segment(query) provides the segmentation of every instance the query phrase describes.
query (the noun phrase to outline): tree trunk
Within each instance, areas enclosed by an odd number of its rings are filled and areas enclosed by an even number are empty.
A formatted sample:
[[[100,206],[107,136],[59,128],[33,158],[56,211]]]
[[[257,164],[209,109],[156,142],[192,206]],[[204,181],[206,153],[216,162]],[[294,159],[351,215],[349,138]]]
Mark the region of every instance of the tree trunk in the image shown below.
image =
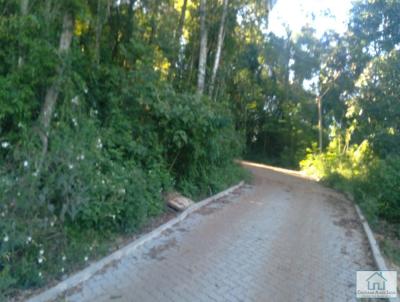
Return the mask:
[[[187,6],[187,4],[188,0],[184,0],[181,11],[181,13],[177,29],[175,36],[175,38],[179,44],[183,33],[183,29],[184,25],[186,12]]]
[[[198,71],[197,88],[197,92],[200,96],[204,93],[205,79],[206,74],[207,54],[207,39],[206,16],[206,0],[200,0],[200,47],[199,58]]]
[[[220,59],[224,40],[225,32],[225,21],[227,13],[228,7],[228,0],[224,0],[223,6],[223,10],[218,34],[218,39],[216,52],[214,62],[209,90],[209,94],[211,98],[213,93],[217,72],[219,67],[219,65]]]
[[[22,16],[26,16],[28,13],[29,0],[21,0],[20,5],[21,14]],[[21,54],[18,59],[18,65],[19,69],[24,63],[24,59],[22,55],[23,54]]]
[[[175,42],[178,47],[177,50],[178,53],[173,55],[171,61],[171,66],[169,74],[169,78],[171,79],[176,69],[176,65],[179,61],[179,57],[181,50],[181,46],[180,41],[183,33],[183,29],[185,21],[185,17],[187,8],[187,4],[188,0],[184,0],[182,7],[177,29],[174,36]]]
[[[23,16],[27,15],[28,12],[29,0],[21,0],[21,13]]]
[[[150,23],[151,29],[150,33],[149,40],[148,44],[150,45],[153,44],[154,40],[156,36],[157,28],[157,21],[159,5],[157,3],[154,7],[152,16],[151,17]]]
[[[109,21],[114,21],[115,19],[115,24],[112,23],[114,22],[110,22],[110,31],[113,36],[113,43],[111,47],[111,61],[115,61],[116,57],[117,59],[119,44],[120,44],[119,29],[123,27],[125,25],[123,24],[121,25],[120,5],[113,7],[114,11],[115,9],[115,16]]]
[[[95,46],[95,50],[94,59],[97,65],[99,63],[100,59],[100,41],[103,29],[104,24],[106,21],[110,13],[111,5],[111,1],[107,0],[107,5],[105,13],[104,19],[102,19],[102,0],[98,0],[97,7],[97,20],[96,29]]]
[[[128,4],[128,16],[126,25],[127,27],[126,36],[124,40],[125,42],[129,42],[132,37],[133,33],[133,29],[134,7],[136,0],[130,0]]]
[[[49,128],[53,113],[57,102],[64,69],[63,66],[63,61],[58,68],[58,74],[56,79],[54,82],[47,90],[44,103],[39,117],[39,121],[41,128],[41,136],[43,147],[42,151],[43,159],[47,152],[48,144],[48,136]],[[72,40],[73,34],[73,20],[72,16],[68,13],[64,14],[63,22],[62,31],[59,43],[59,47],[58,52],[60,56],[66,55],[70,48]]]
[[[317,97],[318,114],[318,118],[319,138],[319,150],[321,154],[323,151],[323,113],[322,104],[323,98],[330,90],[333,86],[334,84],[341,74],[341,72],[337,72],[332,81],[330,86],[326,88],[324,92],[319,94]]]
[[[322,116],[322,98],[320,95],[318,98],[317,96],[318,114],[318,120],[319,138],[319,150],[321,154],[323,151],[323,141]]]

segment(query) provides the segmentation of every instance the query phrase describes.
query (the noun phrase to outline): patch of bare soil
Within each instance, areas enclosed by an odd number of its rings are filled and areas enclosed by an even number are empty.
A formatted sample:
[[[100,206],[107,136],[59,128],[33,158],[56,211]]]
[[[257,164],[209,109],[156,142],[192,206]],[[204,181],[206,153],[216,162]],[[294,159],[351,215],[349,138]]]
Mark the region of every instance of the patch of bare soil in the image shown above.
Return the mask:
[[[333,205],[335,209],[337,212],[337,217],[341,217],[347,215],[349,211],[349,207],[353,207],[352,206],[348,200],[341,196],[339,196],[336,194],[324,194],[326,197],[326,201],[332,205]]]
[[[221,209],[221,207],[217,207],[213,206],[214,207],[208,206],[204,206],[206,207],[203,207],[196,211],[196,213],[197,213],[201,215],[205,215],[203,216],[209,215]]]
[[[333,223],[338,226],[345,228],[345,235],[349,238],[353,236],[353,230],[361,230],[361,223],[358,217],[355,213],[354,207],[350,201],[339,193],[334,192],[332,193],[325,193],[326,201],[328,203],[334,207],[336,213],[332,214],[332,217],[336,219]]]
[[[79,284],[79,285],[73,288],[71,288],[65,291],[57,297],[54,301],[55,302],[67,301],[66,300],[66,298],[69,296],[73,295],[73,294],[81,292],[83,289],[83,284]]]
[[[165,259],[165,257],[161,256],[163,252],[164,252],[173,247],[177,245],[177,242],[175,238],[172,238],[163,244],[155,246],[156,247],[151,248],[149,252],[145,254],[145,256],[151,259],[155,259],[161,261]]]
[[[177,231],[184,233],[188,232],[188,229],[181,227],[180,227],[176,229],[178,230]]]
[[[236,189],[226,196],[222,197],[203,207],[199,209],[195,212],[201,215],[209,215],[218,211],[222,209],[222,205],[225,204],[232,202],[232,197],[234,198],[239,196],[243,194],[244,190],[248,190],[252,186],[243,186],[241,187]]]
[[[98,275],[102,275],[102,274],[106,273],[106,272],[108,269],[117,267],[120,262],[122,261],[119,260],[114,260],[112,261],[106,265],[101,269],[94,274],[94,276]]]
[[[348,230],[353,230],[358,228],[359,224],[360,223],[356,220],[358,219],[348,218],[342,218],[339,220],[334,222],[335,225],[343,227],[347,229]]]

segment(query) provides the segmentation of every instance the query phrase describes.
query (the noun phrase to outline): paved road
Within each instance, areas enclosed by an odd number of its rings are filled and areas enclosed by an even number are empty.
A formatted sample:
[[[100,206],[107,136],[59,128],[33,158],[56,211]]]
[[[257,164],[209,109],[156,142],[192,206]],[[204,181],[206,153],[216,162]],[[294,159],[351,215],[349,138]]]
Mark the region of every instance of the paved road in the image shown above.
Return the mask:
[[[90,279],[66,297],[66,301],[136,301],[140,302],[197,301],[287,301],[355,301],[355,271],[373,269],[372,260],[365,236],[352,205],[338,194],[309,180],[264,167],[247,166],[254,175],[253,183],[197,211],[155,240],[137,249],[135,253]]]

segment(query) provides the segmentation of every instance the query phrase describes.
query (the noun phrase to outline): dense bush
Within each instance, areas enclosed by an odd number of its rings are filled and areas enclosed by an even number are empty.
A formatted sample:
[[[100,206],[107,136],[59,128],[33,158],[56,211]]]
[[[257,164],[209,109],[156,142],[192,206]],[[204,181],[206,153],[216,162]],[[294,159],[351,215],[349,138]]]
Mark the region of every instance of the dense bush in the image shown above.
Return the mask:
[[[1,13],[0,20],[0,300],[20,289],[38,286],[55,277],[60,277],[99,255],[107,253],[115,238],[136,231],[150,218],[165,210],[163,194],[171,190],[178,190],[195,199],[214,193],[242,178],[242,170],[233,164],[233,159],[240,155],[243,141],[235,130],[230,105],[221,99],[217,101],[194,92],[193,79],[186,81],[184,90],[179,90],[175,74],[192,73],[196,70],[170,70],[168,63],[176,60],[179,39],[174,38],[175,24],[180,15],[172,3],[160,5],[144,2],[133,10],[127,2],[108,6],[112,1],[4,1],[0,0]],[[48,92],[55,97],[49,124],[42,123]],[[60,37],[67,37],[69,29],[72,36],[71,45],[60,51]],[[66,26],[70,18],[73,28]],[[44,142],[44,137],[48,137],[48,146]]]
[[[345,140],[339,136],[331,141],[325,152],[321,153],[318,152],[316,145],[314,145],[312,149],[308,149],[308,153],[305,159],[300,162],[300,166],[302,170],[318,179],[324,179],[336,176],[341,177],[346,180],[350,180],[357,177],[365,174],[373,157],[370,146],[367,140],[365,140],[359,145],[353,145],[349,146],[348,144],[342,145],[340,144]]]
[[[369,211],[370,216],[377,216],[391,223],[400,223],[400,157],[396,155],[392,155],[374,162],[371,165],[366,177],[357,182],[357,185],[354,190],[357,198],[361,203],[365,200],[370,199],[369,202],[371,204],[371,198],[374,202],[374,204],[371,211]],[[367,210],[369,210],[367,206],[363,207]]]
[[[19,139],[2,142],[1,154],[5,160],[0,172],[0,215],[0,269],[1,273],[0,292],[7,294],[16,289],[39,285],[49,278],[62,275],[105,250],[104,244],[117,234],[135,231],[149,218],[163,211],[162,193],[174,187],[195,198],[213,193],[241,178],[241,170],[233,164],[233,160],[240,152],[241,141],[233,128],[233,123],[225,106],[194,95],[176,93],[167,87],[159,86],[137,91],[135,87],[122,96],[136,110],[127,114],[112,106],[112,115],[101,124],[101,113],[89,106],[85,96],[76,97],[62,106],[57,111],[50,137],[50,144],[44,160],[36,127],[22,129]]]
[[[353,195],[357,203],[359,203],[369,220],[374,224],[384,221],[397,225],[400,220],[400,157],[396,155],[389,156],[383,159],[379,159],[372,151],[367,140],[358,146],[354,145],[340,151],[338,147],[338,142],[339,138],[333,139],[325,153],[319,153],[315,150],[310,152],[305,160],[300,163],[303,171],[342,191],[348,192]]]

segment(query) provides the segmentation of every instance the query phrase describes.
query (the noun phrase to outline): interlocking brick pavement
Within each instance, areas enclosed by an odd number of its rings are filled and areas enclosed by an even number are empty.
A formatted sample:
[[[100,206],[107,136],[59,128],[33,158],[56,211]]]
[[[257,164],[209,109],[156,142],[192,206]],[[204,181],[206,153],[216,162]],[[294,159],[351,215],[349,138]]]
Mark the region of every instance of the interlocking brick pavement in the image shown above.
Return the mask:
[[[254,175],[253,183],[193,213],[157,238],[139,247],[136,251],[85,282],[68,296],[64,297],[66,301],[136,301],[140,302],[215,301],[308,301],[355,301],[355,278],[357,270],[374,270],[372,259],[363,230],[352,205],[340,195],[309,180],[264,168],[249,167]]]

